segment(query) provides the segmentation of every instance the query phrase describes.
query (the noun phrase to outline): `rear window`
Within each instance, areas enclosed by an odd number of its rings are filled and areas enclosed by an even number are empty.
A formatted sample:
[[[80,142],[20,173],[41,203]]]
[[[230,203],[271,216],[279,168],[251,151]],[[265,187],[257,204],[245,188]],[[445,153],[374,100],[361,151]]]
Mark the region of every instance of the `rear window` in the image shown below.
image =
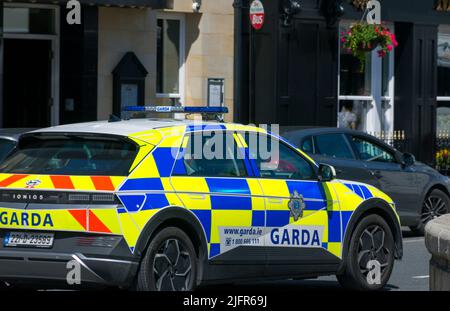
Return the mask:
[[[56,175],[96,175],[119,176],[127,176],[130,168],[138,152],[138,146],[127,140],[114,137],[100,137],[77,135],[51,136],[42,135],[23,137],[19,143],[17,150],[0,165],[0,173],[33,174]]]

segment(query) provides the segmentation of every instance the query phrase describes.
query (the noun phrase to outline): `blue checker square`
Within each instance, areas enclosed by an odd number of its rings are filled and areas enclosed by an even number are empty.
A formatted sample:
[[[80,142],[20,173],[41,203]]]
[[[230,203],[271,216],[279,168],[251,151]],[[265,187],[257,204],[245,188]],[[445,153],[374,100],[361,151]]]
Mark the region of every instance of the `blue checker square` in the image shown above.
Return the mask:
[[[147,194],[146,196],[146,200],[144,205],[141,210],[145,210],[160,209],[169,206],[169,202],[164,194]]]
[[[334,211],[336,212],[330,211],[328,213],[328,242],[341,242],[341,221],[340,212]]]
[[[250,197],[244,197],[224,196],[220,196],[212,195],[210,196],[211,202],[211,208],[214,210],[251,210],[252,208],[252,202]]]
[[[255,227],[264,227],[265,225],[265,212],[263,211],[253,211],[252,214],[252,226]]]
[[[160,178],[141,178],[137,179],[128,179],[125,183],[121,188],[120,190],[122,191],[137,190],[164,190],[162,183]]]
[[[207,241],[208,243],[210,242],[211,234],[211,211],[209,210],[191,210],[199,220],[205,232]]]
[[[212,257],[216,256],[220,254],[220,244],[211,244],[210,247],[210,257]]]
[[[178,152],[179,151],[175,148],[157,148],[153,153],[153,155],[160,177],[170,177],[171,172],[173,165],[175,161],[175,158]]]
[[[266,227],[282,227],[288,225],[290,222],[290,211],[267,211],[267,214]]]
[[[344,234],[345,233],[350,219],[353,214],[353,212],[347,211],[343,211],[345,212],[341,212],[342,222],[342,226]]]

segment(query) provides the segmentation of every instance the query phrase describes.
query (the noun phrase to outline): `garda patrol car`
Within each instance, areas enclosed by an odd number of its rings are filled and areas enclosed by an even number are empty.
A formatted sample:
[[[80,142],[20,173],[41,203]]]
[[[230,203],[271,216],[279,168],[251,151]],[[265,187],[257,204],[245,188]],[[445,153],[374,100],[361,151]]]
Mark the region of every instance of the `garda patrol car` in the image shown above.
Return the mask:
[[[235,124],[154,119],[133,119],[58,126],[33,132],[21,137],[17,150],[0,167],[0,280],[12,284],[25,281],[46,281],[66,283],[69,270],[78,265],[80,269],[78,284],[115,286],[143,290],[191,290],[201,284],[268,278],[302,278],[335,274],[344,286],[357,289],[379,289],[388,282],[395,260],[402,257],[402,240],[400,227],[394,204],[389,197],[374,187],[356,182],[336,180],[333,167],[318,165],[309,157],[275,135],[260,128]],[[221,108],[205,108],[129,107],[135,111],[213,113],[226,112]],[[268,156],[261,155],[261,149],[268,150]]]

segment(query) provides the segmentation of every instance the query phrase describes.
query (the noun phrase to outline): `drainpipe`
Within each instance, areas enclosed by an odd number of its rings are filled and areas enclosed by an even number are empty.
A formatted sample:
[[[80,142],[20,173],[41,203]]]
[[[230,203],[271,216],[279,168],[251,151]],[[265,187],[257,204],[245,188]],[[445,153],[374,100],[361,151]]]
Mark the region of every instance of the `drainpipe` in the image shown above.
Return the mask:
[[[233,72],[234,80],[234,110],[233,117],[235,122],[243,122],[242,117],[242,113],[241,111],[243,107],[242,104],[242,54],[242,18],[243,0],[234,0],[233,6],[234,8],[234,74]]]

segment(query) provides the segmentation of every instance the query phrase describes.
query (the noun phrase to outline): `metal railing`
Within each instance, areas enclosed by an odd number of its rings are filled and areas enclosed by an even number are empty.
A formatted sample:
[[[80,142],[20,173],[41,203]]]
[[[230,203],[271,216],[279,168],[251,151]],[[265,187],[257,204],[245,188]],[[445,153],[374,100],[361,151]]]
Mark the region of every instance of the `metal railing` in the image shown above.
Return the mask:
[[[368,132],[368,134],[373,136],[381,140],[387,144],[402,152],[404,152],[408,150],[409,144],[409,140],[406,138],[405,131],[396,131],[390,132],[382,131],[380,132]]]
[[[436,151],[434,164],[435,168],[445,175],[450,176],[450,131],[446,130],[447,131],[438,131],[435,141],[435,151]],[[369,132],[367,133],[381,140],[400,151],[405,152],[411,150],[410,141],[405,135],[405,131],[401,131],[387,132],[382,131],[380,132]]]

